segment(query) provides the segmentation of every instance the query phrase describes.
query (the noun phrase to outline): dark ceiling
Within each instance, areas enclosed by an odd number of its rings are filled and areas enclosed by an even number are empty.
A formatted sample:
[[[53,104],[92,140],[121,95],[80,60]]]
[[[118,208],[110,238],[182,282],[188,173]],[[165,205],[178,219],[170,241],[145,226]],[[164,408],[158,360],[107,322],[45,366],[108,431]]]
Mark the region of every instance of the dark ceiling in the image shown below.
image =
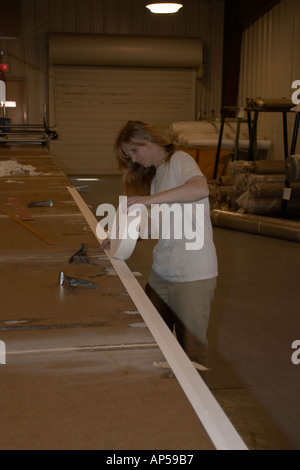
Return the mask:
[[[224,29],[223,71],[222,88],[222,106],[237,106],[240,68],[240,62],[242,35],[243,31],[256,21],[274,6],[282,0],[225,0]]]

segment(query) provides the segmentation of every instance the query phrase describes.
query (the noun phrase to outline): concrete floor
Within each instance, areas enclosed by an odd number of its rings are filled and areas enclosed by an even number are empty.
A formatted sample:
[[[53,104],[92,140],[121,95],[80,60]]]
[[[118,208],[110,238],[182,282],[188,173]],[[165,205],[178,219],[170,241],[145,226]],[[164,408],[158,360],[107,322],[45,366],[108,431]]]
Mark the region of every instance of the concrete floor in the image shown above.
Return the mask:
[[[17,197],[24,204],[30,200],[55,198],[54,213],[46,209],[36,209],[34,225],[55,239],[55,246],[49,246],[6,217],[0,214],[2,238],[1,251],[1,297],[0,340],[5,341],[7,349],[7,364],[0,365],[1,387],[0,412],[1,416],[0,449],[6,449],[199,450],[215,449],[177,381],[168,371],[153,367],[153,363],[164,359],[149,330],[141,325],[142,319],[118,278],[114,276],[107,258],[100,252],[97,242],[73,204],[65,188],[69,181],[45,154],[42,158],[34,149],[18,150],[13,153],[1,153],[1,159],[13,157],[25,163],[30,162],[42,172],[41,176],[29,178],[13,177],[14,183],[6,183],[7,178],[0,178],[1,208],[7,209],[7,197]],[[292,341],[300,339],[299,294],[300,249],[297,243],[218,228],[213,228],[219,261],[219,279],[211,314],[209,362],[211,369],[207,374],[206,383],[250,450],[300,450],[300,406],[298,402],[300,387],[299,366],[292,364]],[[105,176],[94,182],[85,182],[69,177],[73,185],[88,185],[88,192],[80,193],[93,210],[103,202],[117,205],[121,184],[119,177]],[[128,264],[144,287],[151,265],[151,256],[154,242],[150,240],[138,244]],[[98,283],[98,290],[78,288],[71,292],[57,283],[60,270],[79,278]],[[69,265],[69,259],[85,240],[92,263]]]

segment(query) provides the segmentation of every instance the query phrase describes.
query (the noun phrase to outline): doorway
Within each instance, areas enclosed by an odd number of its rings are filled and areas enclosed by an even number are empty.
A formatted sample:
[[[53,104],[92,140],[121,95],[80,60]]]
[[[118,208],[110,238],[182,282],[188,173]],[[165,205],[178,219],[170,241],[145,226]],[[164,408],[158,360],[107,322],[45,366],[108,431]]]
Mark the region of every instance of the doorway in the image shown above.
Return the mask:
[[[15,102],[17,107],[5,107],[5,119],[12,125],[21,125],[26,123],[27,117],[26,109],[25,92],[25,80],[22,78],[16,78],[12,79],[5,79],[6,91],[6,102]],[[0,117],[3,118],[3,116]]]

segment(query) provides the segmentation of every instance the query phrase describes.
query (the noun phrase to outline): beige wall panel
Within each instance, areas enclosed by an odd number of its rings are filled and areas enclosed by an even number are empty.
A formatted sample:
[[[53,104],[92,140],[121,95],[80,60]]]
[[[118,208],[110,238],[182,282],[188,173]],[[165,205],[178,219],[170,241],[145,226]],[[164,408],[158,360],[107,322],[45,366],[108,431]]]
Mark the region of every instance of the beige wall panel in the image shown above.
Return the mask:
[[[298,47],[300,43],[300,0],[283,0],[244,32],[243,36],[241,62],[239,98],[239,105],[245,106],[247,97],[281,98],[285,97],[291,99],[292,91],[291,85],[294,80],[300,79],[300,57]],[[265,135],[273,142],[273,150],[270,156],[273,159],[284,159],[284,153],[283,134],[282,113],[260,113],[258,121],[259,134]],[[290,147],[295,115],[289,112],[288,118],[289,150]],[[300,137],[298,143],[296,153],[300,153]]]
[[[57,158],[64,171],[69,174],[111,174],[118,173],[113,147],[117,132],[129,120],[143,120],[154,125],[162,132],[166,131],[172,122],[183,120],[195,120],[195,93],[196,73],[191,69],[173,69],[110,67],[56,66],[53,69],[54,80],[52,81],[53,107],[50,124],[54,125],[59,135],[59,140],[51,144],[51,151]]]

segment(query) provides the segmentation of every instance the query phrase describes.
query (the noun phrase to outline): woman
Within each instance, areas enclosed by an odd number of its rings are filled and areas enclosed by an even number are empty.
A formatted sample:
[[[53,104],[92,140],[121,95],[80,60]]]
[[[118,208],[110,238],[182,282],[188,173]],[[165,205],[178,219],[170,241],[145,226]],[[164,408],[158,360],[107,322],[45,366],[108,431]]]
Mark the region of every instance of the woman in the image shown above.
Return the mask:
[[[171,204],[179,203],[183,214],[187,203],[195,208],[197,204],[204,204],[204,242],[202,249],[187,249],[187,237],[166,239],[161,236],[154,249],[152,269],[145,290],[147,294],[171,330],[175,332],[177,339],[191,360],[205,366],[208,341],[206,336],[210,312],[210,305],[215,291],[217,272],[217,260],[215,247],[213,241],[209,202],[209,189],[205,178],[193,158],[185,152],[179,151],[152,127],[142,121],[129,121],[120,132],[115,143],[115,148],[120,168],[124,174],[125,191],[128,197],[128,206],[135,204],[142,204],[148,207],[154,204]],[[203,229],[195,224],[196,211],[193,210],[193,229]]]

